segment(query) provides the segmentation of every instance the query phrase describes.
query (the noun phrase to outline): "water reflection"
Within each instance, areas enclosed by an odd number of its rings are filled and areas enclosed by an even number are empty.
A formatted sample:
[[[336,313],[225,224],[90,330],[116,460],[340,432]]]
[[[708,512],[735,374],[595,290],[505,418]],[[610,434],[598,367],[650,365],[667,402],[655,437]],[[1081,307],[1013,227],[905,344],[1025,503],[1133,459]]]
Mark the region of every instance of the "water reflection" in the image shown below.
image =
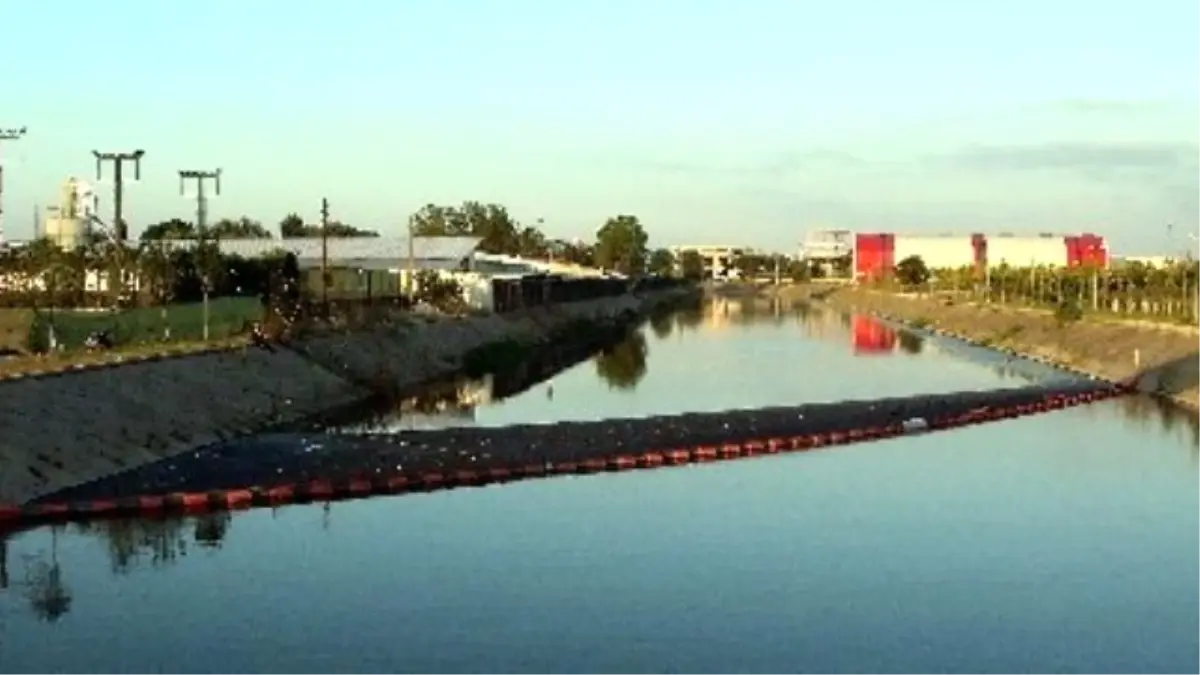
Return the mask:
[[[51,532],[51,547],[48,559],[40,555],[35,556],[26,569],[25,586],[26,597],[33,613],[39,620],[49,623],[55,623],[71,609],[72,595],[63,578],[63,571],[58,559],[58,548],[59,528],[54,528]]]
[[[392,401],[382,401],[366,410],[356,413],[354,419],[333,424],[331,430],[344,433],[370,433],[382,431],[394,431],[433,429],[455,426],[468,426],[474,423],[476,408],[506,398],[495,394],[495,375],[486,375],[478,379],[461,378],[431,384],[419,394]]]
[[[627,390],[635,388],[646,375],[648,348],[644,335],[640,332],[635,332],[618,344],[604,350],[595,357],[596,373],[612,388]]]
[[[901,330],[897,334],[899,347],[907,354],[916,356],[921,354],[923,350],[925,341],[923,337],[913,332]]]
[[[670,313],[661,313],[651,317],[649,321],[650,326],[656,338],[660,340],[664,340],[671,336],[677,317]]]
[[[192,524],[198,519],[172,518],[142,518],[98,521],[76,525],[78,531],[90,535],[103,541],[114,574],[125,574],[145,564],[151,567],[160,567],[172,564],[178,560],[187,556],[189,551],[188,533],[191,532],[194,543],[199,543],[195,538],[199,528]],[[219,531],[222,538],[225,534],[227,527]]]
[[[856,315],[853,319],[853,343],[855,355],[884,355],[892,353],[896,349],[897,339],[897,331],[883,323],[866,316]]]
[[[614,394],[632,393],[644,385],[654,368],[666,368],[661,377],[677,378],[686,374],[673,365],[677,359],[692,359],[683,370],[719,359],[756,360],[767,343],[756,343],[757,337],[787,335],[776,330],[797,330],[807,342],[842,345],[842,354],[909,362],[910,377],[924,379],[949,366],[961,370],[967,362],[1000,378],[1002,387],[1066,376],[1062,373],[1038,364],[987,350],[895,328],[870,317],[846,315],[804,303],[786,303],[777,298],[711,298],[694,307],[650,318],[646,326],[592,357],[591,377],[597,378]],[[341,431],[353,433],[553,421],[575,406],[603,406],[588,381],[574,365],[561,363],[516,373],[439,383],[419,395],[374,410],[371,417],[340,426]],[[1186,425],[1194,436],[1200,433],[1196,416],[1154,398],[1127,398],[1118,408],[1124,415],[1147,420],[1168,433],[1174,425]],[[784,343],[769,343],[788,352],[774,355],[782,366],[777,375],[810,358],[808,348],[795,348]],[[717,339],[720,353],[696,352],[685,343],[696,340]],[[623,416],[659,413],[654,403],[651,409],[625,411],[621,405],[605,413]],[[727,337],[745,345],[731,349],[724,346]],[[741,407],[753,407],[758,401],[742,396]],[[945,390],[972,387],[968,384],[947,384]],[[524,417],[517,410],[536,411],[536,416]],[[899,364],[886,369],[900,376]],[[703,330],[707,337],[693,338],[691,334]],[[729,387],[744,386],[731,377]],[[928,364],[916,370],[912,367],[928,359]],[[818,397],[790,401],[827,400]],[[824,367],[832,372],[835,366],[831,362]],[[847,363],[848,370],[860,367]],[[568,399],[559,401],[564,391]]]

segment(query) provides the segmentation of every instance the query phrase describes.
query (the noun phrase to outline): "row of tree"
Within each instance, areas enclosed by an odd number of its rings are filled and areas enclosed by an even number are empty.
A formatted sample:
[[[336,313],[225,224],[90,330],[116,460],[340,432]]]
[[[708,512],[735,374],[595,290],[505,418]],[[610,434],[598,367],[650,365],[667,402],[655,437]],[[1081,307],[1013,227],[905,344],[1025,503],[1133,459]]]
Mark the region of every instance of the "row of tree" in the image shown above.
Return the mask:
[[[677,271],[677,262],[665,248],[652,251],[648,248],[649,236],[639,219],[632,215],[619,215],[608,219],[596,232],[594,242],[549,238],[542,229],[543,222],[539,219],[535,225],[523,225],[514,218],[502,204],[466,201],[456,206],[428,204],[409,217],[407,232],[424,237],[473,236],[482,239],[479,249],[484,252],[613,269],[633,276],[650,270],[665,273]],[[198,239],[202,236],[215,239],[272,239],[275,234],[259,221],[246,217],[218,220],[201,233],[194,223],[175,218],[146,227],[140,238],[144,242],[168,239]],[[378,237],[378,231],[360,229],[335,220],[328,223],[324,229],[319,225],[306,224],[298,214],[292,213],[281,220],[276,229],[281,239],[326,236],[335,238]]]
[[[997,303],[1021,303],[1037,306],[1058,307],[1071,304],[1082,310],[1101,311],[1130,315],[1194,321],[1200,313],[1200,262],[1192,260],[1157,266],[1136,262],[1119,264],[1108,268],[1089,266],[1068,268],[1043,266],[1025,267],[999,266],[983,273],[970,266],[954,269],[930,270],[919,257],[913,256],[897,263],[894,280],[876,282],[885,285],[896,282],[909,289],[949,292],[965,292]]]
[[[685,253],[678,259],[666,248],[650,249],[648,233],[638,218],[632,215],[618,215],[608,219],[597,229],[593,240],[551,238],[542,230],[543,222],[540,218],[534,225],[525,225],[516,220],[502,204],[465,201],[458,205],[427,204],[409,218],[408,229],[414,236],[431,237],[468,236],[481,238],[480,250],[486,253],[507,255],[615,270],[630,275],[649,273],[666,275],[673,274],[698,279],[703,275],[703,263],[696,253]],[[247,217],[222,219],[207,228],[207,236],[220,239],[237,238],[273,238],[273,233],[260,222]],[[140,237],[144,241],[167,239],[194,239],[201,236],[194,224],[180,219],[173,219],[149,226]],[[314,237],[322,235],[321,226],[304,223],[301,217],[293,213],[282,219],[277,228],[280,238]],[[358,229],[338,221],[330,221],[325,232],[328,237],[377,237],[379,232]],[[739,267],[759,267],[772,258],[750,256],[739,262]],[[789,260],[785,265],[784,277],[793,278],[798,274]]]
[[[221,219],[208,226],[206,236],[216,239],[274,239],[274,234],[259,221],[244,216],[236,219]],[[140,236],[141,241],[184,239],[199,239],[201,234],[195,223],[176,218],[149,225]],[[306,224],[298,214],[292,213],[284,217],[278,225],[279,236],[283,239],[321,236],[322,226]],[[365,237],[379,237],[379,232],[359,229],[336,220],[328,222],[325,229],[326,236],[336,238]]]
[[[190,247],[167,247],[155,242],[143,242],[135,246],[104,242],[74,249],[64,249],[47,240],[39,240],[18,248],[0,249],[0,306],[19,307],[149,306],[198,301],[207,293],[210,297],[266,294],[285,271],[293,278],[299,275],[295,258],[282,251],[264,258],[248,259],[222,254],[213,242],[200,242]]]

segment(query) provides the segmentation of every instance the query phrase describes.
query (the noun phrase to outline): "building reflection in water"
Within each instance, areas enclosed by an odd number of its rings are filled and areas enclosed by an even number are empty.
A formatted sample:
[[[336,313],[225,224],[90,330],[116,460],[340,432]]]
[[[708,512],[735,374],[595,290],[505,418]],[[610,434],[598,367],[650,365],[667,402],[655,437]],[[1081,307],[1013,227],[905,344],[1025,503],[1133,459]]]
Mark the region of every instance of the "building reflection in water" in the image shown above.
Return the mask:
[[[852,330],[852,338],[853,350],[856,355],[890,355],[896,351],[898,342],[897,331],[878,321],[866,316],[857,315],[853,317]]]
[[[349,434],[392,433],[404,431],[437,429],[473,425],[476,419],[475,410],[479,406],[493,402],[494,376],[486,375],[481,378],[472,380],[465,379],[436,385],[419,395],[407,397],[396,402],[386,409],[374,411],[368,418],[336,428],[336,432]]]

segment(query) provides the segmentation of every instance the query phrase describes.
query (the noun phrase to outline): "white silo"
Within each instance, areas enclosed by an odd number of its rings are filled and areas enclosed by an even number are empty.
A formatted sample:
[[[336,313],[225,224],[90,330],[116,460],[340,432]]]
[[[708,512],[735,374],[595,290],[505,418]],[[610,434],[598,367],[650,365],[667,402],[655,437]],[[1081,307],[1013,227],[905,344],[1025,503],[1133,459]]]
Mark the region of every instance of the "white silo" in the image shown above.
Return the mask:
[[[46,218],[44,226],[44,236],[64,250],[70,250],[83,244],[90,220],[96,209],[96,198],[94,190],[90,184],[72,177],[65,180],[60,190],[60,197],[57,212]]]

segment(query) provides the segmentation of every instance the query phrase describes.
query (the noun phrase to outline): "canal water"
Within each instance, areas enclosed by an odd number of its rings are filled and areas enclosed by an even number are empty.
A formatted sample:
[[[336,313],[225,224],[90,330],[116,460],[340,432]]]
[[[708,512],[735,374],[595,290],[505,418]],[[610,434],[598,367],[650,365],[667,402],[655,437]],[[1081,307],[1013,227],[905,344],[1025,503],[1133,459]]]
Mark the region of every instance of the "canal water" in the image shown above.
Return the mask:
[[[0,671],[23,672],[1196,672],[1200,669],[1200,531],[1196,420],[1138,398],[969,428],[808,453],[676,469],[541,480],[494,487],[168,520],[133,520],[38,529],[11,535],[0,549]],[[467,383],[436,406],[364,422],[352,430],[587,419],[1010,386],[1059,375],[977,351],[916,339],[875,323],[814,311],[718,300],[698,311],[655,320],[630,340],[514,397],[488,402],[488,382]]]

